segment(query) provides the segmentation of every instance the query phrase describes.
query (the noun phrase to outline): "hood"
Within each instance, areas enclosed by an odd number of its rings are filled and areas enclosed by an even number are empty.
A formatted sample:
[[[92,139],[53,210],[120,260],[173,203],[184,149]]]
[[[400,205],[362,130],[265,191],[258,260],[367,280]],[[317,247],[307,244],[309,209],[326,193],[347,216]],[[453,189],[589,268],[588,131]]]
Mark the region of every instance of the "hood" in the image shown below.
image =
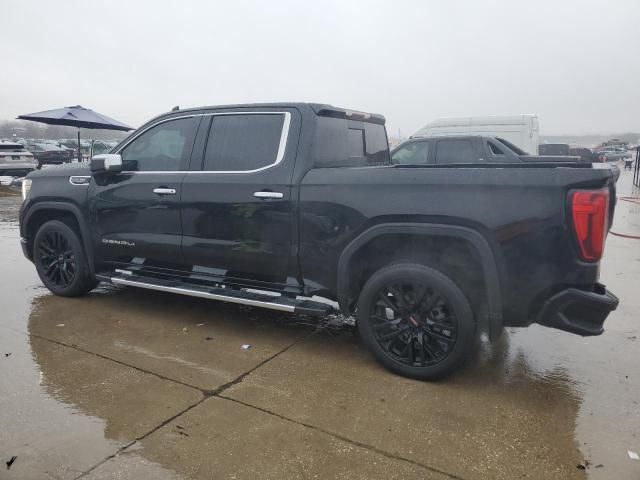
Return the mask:
[[[48,177],[61,177],[77,175],[92,175],[88,163],[69,163],[67,164],[49,166],[45,166],[41,169],[30,173],[28,176],[29,178]]]

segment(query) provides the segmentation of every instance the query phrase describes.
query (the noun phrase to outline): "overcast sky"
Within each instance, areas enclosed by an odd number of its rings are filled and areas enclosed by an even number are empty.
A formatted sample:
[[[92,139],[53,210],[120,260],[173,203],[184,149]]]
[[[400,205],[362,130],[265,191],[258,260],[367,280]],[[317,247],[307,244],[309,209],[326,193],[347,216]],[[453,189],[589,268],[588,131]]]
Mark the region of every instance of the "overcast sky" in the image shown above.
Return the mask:
[[[311,101],[385,114],[390,135],[408,135],[435,118],[449,116],[537,113],[542,134],[614,133],[640,130],[640,0],[466,1],[291,1],[218,1],[62,1],[0,0],[0,118],[13,118],[19,114],[77,104],[88,107],[134,126],[176,105],[180,107],[266,101]]]

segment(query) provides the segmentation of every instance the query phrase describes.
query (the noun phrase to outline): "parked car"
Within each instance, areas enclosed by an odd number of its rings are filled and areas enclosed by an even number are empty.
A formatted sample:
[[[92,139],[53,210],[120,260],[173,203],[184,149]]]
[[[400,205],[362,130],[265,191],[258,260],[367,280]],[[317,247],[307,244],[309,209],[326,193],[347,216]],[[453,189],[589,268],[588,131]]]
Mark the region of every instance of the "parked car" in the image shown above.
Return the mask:
[[[539,132],[539,125],[538,116],[531,114],[520,114],[522,115],[446,118],[437,119],[429,123],[412,135],[410,138],[444,136],[467,136],[474,135],[499,137],[507,140],[529,154],[538,154]]]
[[[17,177],[21,177],[36,169],[39,164],[32,154],[25,149],[23,145],[13,142],[0,141],[0,176]]]
[[[90,140],[81,140],[81,153],[84,158],[90,158],[91,156],[109,152],[118,142],[116,141]],[[74,158],[77,157],[77,146],[78,144],[76,139],[60,139],[58,141],[61,145],[73,151]]]
[[[601,162],[603,161],[598,154],[594,153],[589,149],[585,147],[578,147],[572,146],[569,150],[569,155],[574,156],[579,156],[583,162]]]
[[[91,145],[91,156],[107,153],[115,146],[107,142],[99,140],[94,140]]]
[[[51,143],[27,143],[26,148],[31,152],[38,162],[39,169],[43,165],[57,165],[71,162],[74,157],[74,151],[70,149]]]
[[[601,148],[597,151],[598,156],[602,161],[607,162],[616,162],[622,160],[626,158],[631,157],[631,153],[625,149],[620,147],[615,147],[609,146]]]
[[[460,136],[456,135],[422,138],[413,138],[397,146],[391,153],[391,163],[398,165],[439,165],[462,164],[475,164],[532,163],[541,162],[562,164],[568,162],[580,162],[581,158],[577,156],[555,155],[530,155],[508,141],[502,138],[491,136]]]
[[[471,354],[482,330],[496,340],[505,325],[523,327],[536,323],[582,335],[600,335],[608,313],[616,308],[619,300],[598,282],[599,266],[614,204],[610,189],[615,181],[612,167],[568,160],[554,161],[523,155],[516,147],[488,138],[435,139],[435,152],[431,153],[431,140],[415,139],[430,150],[421,157],[435,162],[408,161],[393,165],[388,148],[384,117],[317,104],[283,103],[198,108],[171,112],[152,119],[110,153],[94,157],[89,164],[33,172],[25,179],[20,217],[21,244],[26,257],[33,262],[42,282],[54,294],[71,297],[87,293],[101,281],[319,317],[334,311],[330,304],[308,299],[315,295],[335,301],[343,315],[355,315],[362,340],[378,361],[393,372],[420,379],[435,379],[456,370]],[[477,154],[490,155],[499,163],[478,161]]]
[[[576,156],[580,157],[582,162],[600,162],[604,161],[598,154],[585,147],[573,146],[566,144],[559,144],[540,144],[538,150],[540,155],[557,155]]]
[[[555,143],[557,144],[540,144],[538,147],[538,153],[541,155],[569,155],[570,149],[572,147],[568,144]]]

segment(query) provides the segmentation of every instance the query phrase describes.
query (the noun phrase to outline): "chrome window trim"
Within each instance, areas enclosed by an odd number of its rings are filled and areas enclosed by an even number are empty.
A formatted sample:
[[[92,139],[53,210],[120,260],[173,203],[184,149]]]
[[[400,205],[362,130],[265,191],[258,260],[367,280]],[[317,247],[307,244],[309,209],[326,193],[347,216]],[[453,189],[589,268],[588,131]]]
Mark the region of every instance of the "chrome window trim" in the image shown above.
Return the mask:
[[[286,144],[288,139],[291,121],[291,113],[284,111],[236,111],[232,112],[216,112],[178,116],[161,120],[149,126],[137,133],[118,149],[115,153],[120,154],[130,144],[139,137],[152,128],[163,123],[179,119],[199,117],[207,117],[227,115],[280,115],[284,116],[283,124],[276,158],[274,162],[258,169],[246,170],[197,170],[137,171],[123,171],[120,173],[135,174],[164,174],[169,173],[192,174],[212,173],[225,174],[243,174],[259,172],[276,166],[283,161],[286,151]]]

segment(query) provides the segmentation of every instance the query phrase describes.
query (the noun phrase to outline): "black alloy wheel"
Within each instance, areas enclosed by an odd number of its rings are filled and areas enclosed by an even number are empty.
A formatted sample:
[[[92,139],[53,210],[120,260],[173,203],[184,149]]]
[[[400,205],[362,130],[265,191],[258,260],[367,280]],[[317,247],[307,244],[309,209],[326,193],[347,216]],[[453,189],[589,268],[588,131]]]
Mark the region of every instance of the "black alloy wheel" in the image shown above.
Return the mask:
[[[38,246],[37,258],[44,274],[51,283],[61,288],[65,288],[72,284],[77,272],[76,259],[68,239],[60,232],[54,230],[50,230],[44,233]]]
[[[399,263],[384,267],[373,274],[365,284],[360,293],[357,306],[358,329],[365,344],[380,363],[388,369],[403,376],[420,379],[436,379],[448,375],[461,366],[474,350],[477,338],[474,315],[466,296],[452,280],[441,272],[420,264],[412,263]]]
[[[448,303],[446,296],[432,287],[407,280],[387,283],[380,288],[371,307],[371,318],[374,335],[377,342],[386,353],[400,363],[414,367],[423,367],[439,363],[452,351],[457,339],[458,322],[455,313]]]
[[[40,279],[51,292],[57,295],[71,297],[82,295],[95,288],[98,282],[91,274],[82,243],[79,236],[74,229],[62,221],[58,220],[52,220],[45,223],[38,229],[33,242],[33,260]]]

